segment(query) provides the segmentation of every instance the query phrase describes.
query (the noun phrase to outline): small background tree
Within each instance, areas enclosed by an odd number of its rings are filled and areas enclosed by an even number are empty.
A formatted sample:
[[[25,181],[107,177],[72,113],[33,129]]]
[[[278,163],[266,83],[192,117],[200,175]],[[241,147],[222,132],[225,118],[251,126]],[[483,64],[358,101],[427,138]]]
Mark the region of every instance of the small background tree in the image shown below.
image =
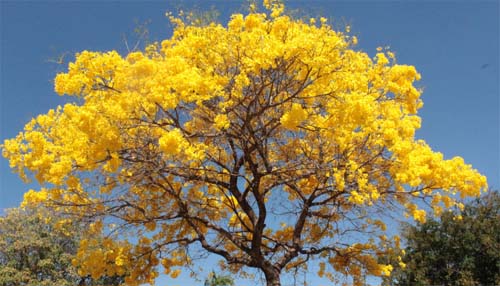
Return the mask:
[[[79,285],[83,286],[98,285],[108,286],[117,285],[123,282],[123,278],[118,276],[105,276],[98,279],[93,279],[86,275],[80,275],[77,269],[72,265],[72,261],[77,251],[80,240],[85,230],[85,225],[66,220],[59,215],[46,209],[40,207],[23,209],[19,208],[8,209],[5,215],[0,218],[0,286],[72,286]]]
[[[213,270],[209,275],[208,279],[205,280],[204,286],[233,286],[234,284],[234,280],[231,276],[227,275],[223,275],[221,276],[217,275]]]
[[[408,243],[402,255],[402,263],[394,263],[394,270],[390,278],[385,280],[392,285],[402,286],[449,285],[471,286],[476,285],[500,285],[500,195],[498,191],[492,191],[487,194],[466,204],[464,210],[448,211],[444,213],[439,220],[429,219],[424,223],[420,223],[415,226],[407,225],[404,230],[403,235]]]

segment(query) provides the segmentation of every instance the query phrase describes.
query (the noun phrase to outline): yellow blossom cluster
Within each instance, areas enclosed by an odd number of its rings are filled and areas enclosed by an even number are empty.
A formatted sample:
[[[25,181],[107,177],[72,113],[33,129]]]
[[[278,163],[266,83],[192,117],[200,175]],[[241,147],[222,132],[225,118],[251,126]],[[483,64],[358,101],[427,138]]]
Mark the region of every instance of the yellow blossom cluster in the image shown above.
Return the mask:
[[[293,103],[289,111],[285,112],[281,118],[280,121],[282,125],[286,128],[294,130],[296,130],[300,123],[305,120],[308,116],[307,111],[303,109],[301,105],[297,103]]]

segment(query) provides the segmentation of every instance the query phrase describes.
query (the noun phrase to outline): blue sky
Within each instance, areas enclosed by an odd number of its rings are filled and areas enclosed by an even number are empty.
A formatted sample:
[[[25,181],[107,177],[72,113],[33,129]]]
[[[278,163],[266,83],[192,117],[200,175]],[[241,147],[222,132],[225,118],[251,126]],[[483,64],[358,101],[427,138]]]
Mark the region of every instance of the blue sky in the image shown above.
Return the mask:
[[[389,46],[396,54],[399,63],[415,65],[423,79],[417,84],[425,89],[423,95],[424,106],[420,113],[423,124],[416,137],[424,139],[435,150],[442,152],[448,158],[459,155],[488,177],[490,188],[499,189],[500,168],[499,137],[499,1],[289,1],[289,6],[311,16],[321,15],[333,20],[334,26],[352,25],[351,33],[359,37],[358,48],[373,56],[377,46]],[[0,2],[1,15],[0,76],[0,141],[15,136],[32,117],[64,103],[67,99],[56,95],[53,91],[52,80],[57,72],[63,71],[65,67],[52,62],[62,54],[67,53],[65,60],[69,60],[74,53],[85,49],[102,51],[117,50],[122,53],[126,51],[124,36],[132,43],[134,39],[133,31],[137,24],[149,21],[150,38],[159,40],[169,37],[171,32],[164,14],[179,7],[189,8],[195,5],[202,9],[214,5],[221,13],[221,22],[226,21],[232,11],[243,10],[245,1],[206,1],[202,3],[194,1],[143,1],[65,1],[4,1]],[[11,172],[5,159],[0,157],[0,209],[18,206],[24,193],[30,186],[24,184]],[[186,285],[188,280],[182,280],[173,284]]]

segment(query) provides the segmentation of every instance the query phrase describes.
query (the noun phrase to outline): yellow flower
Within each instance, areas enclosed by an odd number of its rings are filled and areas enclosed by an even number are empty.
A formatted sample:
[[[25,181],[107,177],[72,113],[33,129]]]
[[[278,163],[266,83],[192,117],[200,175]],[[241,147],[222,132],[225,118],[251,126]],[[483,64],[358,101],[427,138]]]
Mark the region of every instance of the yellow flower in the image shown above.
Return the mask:
[[[391,265],[381,265],[380,268],[381,274],[384,276],[390,276],[391,273],[393,269],[393,266]]]
[[[44,189],[37,191],[30,189],[29,191],[24,194],[24,198],[22,204],[21,202],[21,207],[24,207],[28,205],[36,205],[44,202],[47,200],[48,194],[46,190]]]
[[[304,109],[303,109],[302,105],[297,103],[293,103],[290,111],[284,113],[280,120],[281,124],[286,128],[293,130],[296,130],[299,125],[308,117],[308,112]]]
[[[173,130],[168,132],[161,136],[159,140],[159,145],[162,151],[163,150],[166,154],[170,155],[174,155],[179,153],[184,144],[184,139],[182,134],[180,130],[179,129],[175,129]]]
[[[170,277],[174,279],[178,277],[181,272],[181,270],[179,269],[175,269],[175,270],[171,272]]]
[[[214,119],[214,124],[217,130],[223,130],[229,128],[230,124],[230,122],[227,115],[225,114],[218,114]]]

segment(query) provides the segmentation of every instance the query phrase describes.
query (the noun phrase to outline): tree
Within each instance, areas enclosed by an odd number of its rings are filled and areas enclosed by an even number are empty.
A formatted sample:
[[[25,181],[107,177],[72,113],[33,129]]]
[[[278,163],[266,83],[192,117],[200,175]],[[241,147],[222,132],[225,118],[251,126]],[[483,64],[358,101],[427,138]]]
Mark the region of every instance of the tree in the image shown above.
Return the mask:
[[[233,286],[234,284],[234,280],[229,276],[219,276],[213,271],[212,271],[209,276],[209,278],[205,280],[204,286]]]
[[[407,242],[402,259],[402,268],[398,264],[394,264],[395,270],[388,280],[394,285],[402,286],[413,285],[462,285],[466,286],[481,285],[500,285],[500,219],[500,194],[496,191],[468,203],[462,211],[445,212],[438,220],[430,219],[426,222],[415,226],[407,225],[403,234]]]
[[[324,17],[307,23],[284,15],[282,3],[264,1],[269,13],[251,12],[247,15],[234,14],[228,24],[191,25],[170,14],[175,29],[171,38],[123,56],[115,52],[80,52],[66,73],[56,75],[54,88],[58,94],[74,96],[76,100],[33,119],[18,137],[4,142],[3,154],[22,178],[32,174],[44,187],[25,195],[26,204],[42,203],[56,210],[95,221],[92,230],[113,238],[103,249],[90,240],[80,245],[78,260],[82,269],[97,275],[132,268],[126,280],[131,285],[154,281],[161,265],[165,273],[177,278],[182,267],[191,265],[198,256],[209,253],[220,257],[222,265],[235,274],[254,269],[262,273],[268,285],[279,286],[282,275],[305,269],[312,263],[320,263],[318,275],[332,278],[351,276],[354,285],[367,275],[389,275],[392,266],[377,263],[377,257],[384,253],[386,243],[384,213],[403,212],[422,222],[427,215],[418,202],[429,201],[435,211],[455,205],[454,194],[477,197],[487,186],[486,179],[459,157],[446,160],[423,141],[414,139],[414,133],[421,123],[416,111],[422,106],[419,89],[413,83],[421,77],[413,66],[396,64],[393,52],[380,50],[373,59],[363,52],[355,50],[357,38],[331,29]]]
[[[0,218],[0,286],[16,286],[20,285],[31,286],[44,286],[59,285],[63,286],[86,285],[103,285],[107,286],[118,285],[123,281],[123,277],[104,277],[98,280],[79,275],[78,270],[72,265],[72,261],[77,251],[81,234],[84,229],[82,225],[66,220],[52,212],[42,208],[36,209],[26,209],[15,208],[7,210],[5,215]]]

